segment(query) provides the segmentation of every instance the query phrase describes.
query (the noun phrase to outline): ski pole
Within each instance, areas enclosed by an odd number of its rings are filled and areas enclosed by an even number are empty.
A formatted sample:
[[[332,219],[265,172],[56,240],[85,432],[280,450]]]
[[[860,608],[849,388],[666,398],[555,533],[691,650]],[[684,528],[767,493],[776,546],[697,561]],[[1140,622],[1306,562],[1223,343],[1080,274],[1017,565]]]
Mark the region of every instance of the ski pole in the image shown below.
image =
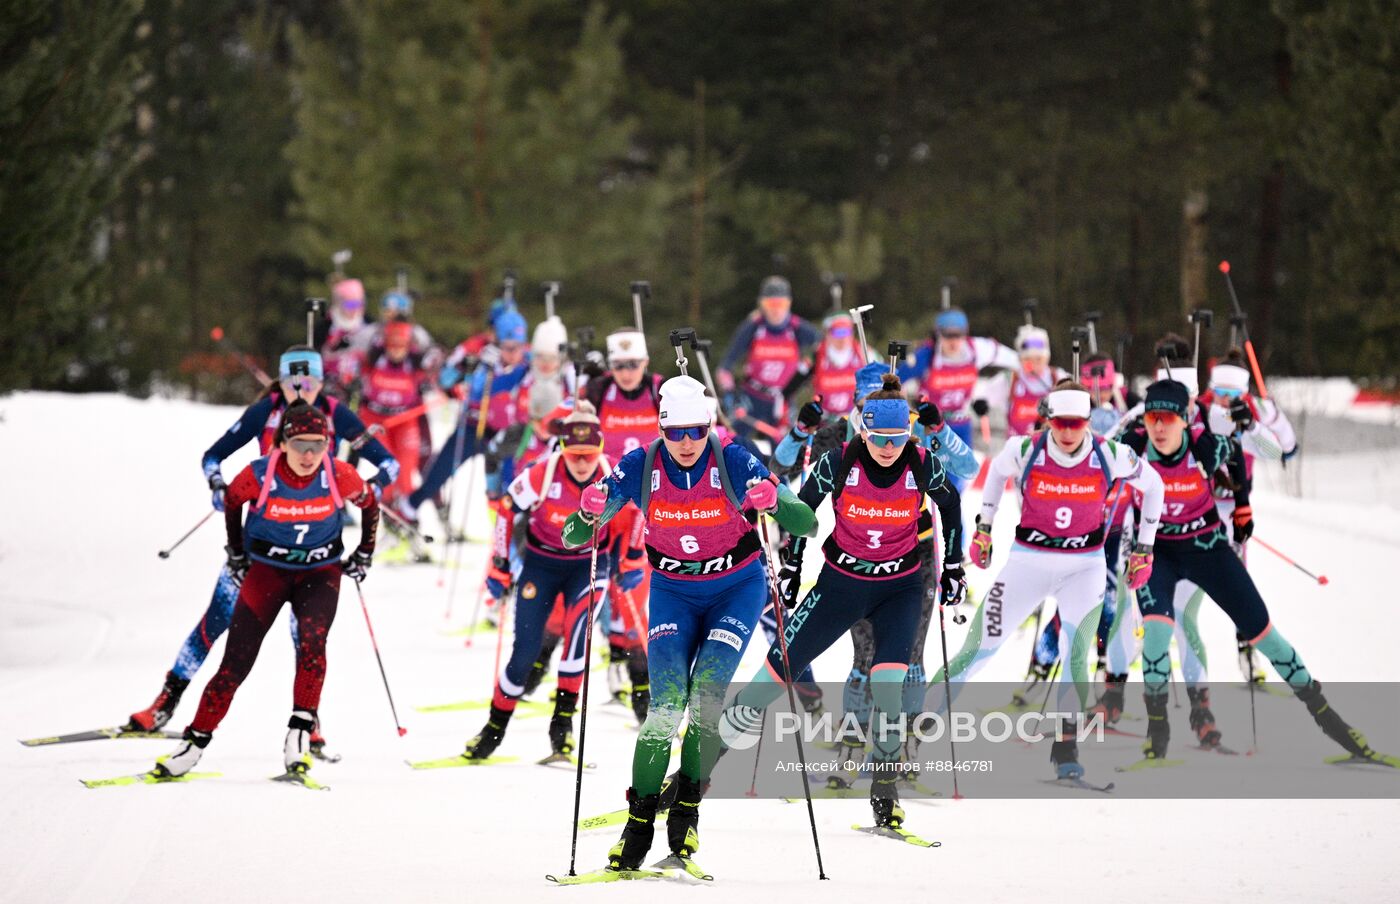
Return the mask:
[[[1252,736],[1251,747],[1247,754],[1253,756],[1257,751],[1257,717],[1255,697],[1256,691],[1254,677],[1253,654],[1253,647],[1247,645],[1247,664],[1250,673],[1247,677],[1250,691],[1251,723],[1251,730]]]
[[[505,594],[500,601],[498,609],[497,642],[493,672],[493,676],[499,676],[505,626],[510,606],[514,598],[513,588],[512,592]]]
[[[862,364],[868,363],[869,350],[866,341],[864,314],[873,309],[874,304],[866,304],[848,310],[852,317],[858,335],[858,349]]]
[[[1201,343],[1201,335],[1202,323],[1208,330],[1213,324],[1213,311],[1206,309],[1197,309],[1191,312],[1189,320],[1194,326],[1195,340],[1192,364],[1193,369],[1199,369]]]
[[[468,631],[464,646],[470,649],[474,644],[475,628],[478,622],[481,607],[486,591],[485,577],[478,589],[478,594],[472,611],[472,615],[468,623]]]
[[[753,772],[751,780],[751,786],[745,794],[746,797],[753,798],[757,797],[756,788],[756,784],[759,767],[764,731],[766,727],[766,718],[767,710],[766,707],[763,711],[761,718],[759,739],[756,749]]]
[[[434,543],[434,536],[425,534],[390,508],[381,506],[381,513],[385,516],[387,520],[391,521],[426,544]]]
[[[789,657],[781,595],[775,571],[775,563],[771,556],[765,555],[765,571],[773,604],[788,700],[791,711],[796,714],[801,711],[797,703]],[[820,880],[826,880],[821,854],[801,732],[795,733],[802,779],[818,868]],[[760,513],[758,520],[763,548],[771,549],[766,515]]]
[[[1235,314],[1239,321],[1239,327],[1244,339],[1244,346],[1261,398],[1266,400],[1269,398],[1252,341],[1245,327],[1245,316],[1236,293],[1230,273],[1231,270],[1229,260],[1222,260],[1218,266],[1225,278]]]
[[[228,352],[233,355],[246,370],[264,387],[269,386],[274,382],[272,378],[231,342],[226,336],[222,326],[215,326],[210,331],[211,339],[225,347]]]
[[[306,307],[307,347],[315,348],[315,324],[317,314],[324,311],[326,302],[324,298],[307,298],[305,303]]]
[[[631,297],[633,306],[635,326],[638,332],[644,332],[643,326],[642,303],[644,299],[649,299],[651,294],[651,287],[648,281],[637,280],[632,282],[630,286]]]
[[[424,414],[437,408],[446,402],[446,396],[438,396],[419,405],[384,419],[379,424],[387,429],[400,423],[415,419]]]
[[[1252,536],[1250,539],[1290,565],[1299,570],[1320,585],[1329,585],[1329,579],[1324,575],[1318,575],[1313,573],[1288,556],[1257,537]]]
[[[400,723],[382,660],[373,629],[360,581],[356,578],[355,583],[359,600],[365,619],[369,635],[379,668],[394,721],[400,738],[408,732]]]
[[[476,426],[476,452],[480,451],[486,427],[494,370],[489,370],[486,375]],[[466,543],[458,543],[454,555],[454,569],[447,600],[445,618],[450,618],[457,580],[460,569],[463,548]],[[474,485],[475,469],[474,464],[468,474],[461,525],[461,534],[465,540],[472,499],[472,492]],[[462,463],[460,460],[454,463],[459,469]],[[479,612],[480,598],[478,598],[477,611]],[[469,634],[467,646],[471,646]]]
[[[463,412],[459,412],[458,424],[455,433],[453,459],[453,474],[460,466],[465,436],[466,418],[460,416]],[[448,535],[446,542],[448,546],[452,545],[455,539],[450,526],[450,519],[454,500],[458,483],[454,477],[449,487],[446,502],[446,511],[449,523],[444,525]],[[444,588],[448,561],[444,550],[437,583],[438,588]],[[450,617],[450,602],[444,618]]]
[[[209,520],[216,511],[211,508],[197,523],[168,548],[158,552],[158,557],[162,559],[168,559],[171,553],[176,549]]]
[[[944,612],[944,599],[941,593],[938,603],[939,620],[945,690],[945,694],[950,722],[952,717],[952,701],[949,660]],[[954,796],[954,800],[962,799],[958,785],[958,772],[955,742],[953,736],[953,732],[949,730],[950,755],[953,767],[952,772]]]
[[[590,544],[590,571],[589,594],[585,628],[583,678],[581,687],[580,726],[578,745],[575,795],[572,828],[570,864],[568,875],[575,876],[575,871],[582,785],[585,759],[584,752],[586,737],[591,666],[592,631],[595,605],[598,551],[598,531],[602,525],[595,525]]]

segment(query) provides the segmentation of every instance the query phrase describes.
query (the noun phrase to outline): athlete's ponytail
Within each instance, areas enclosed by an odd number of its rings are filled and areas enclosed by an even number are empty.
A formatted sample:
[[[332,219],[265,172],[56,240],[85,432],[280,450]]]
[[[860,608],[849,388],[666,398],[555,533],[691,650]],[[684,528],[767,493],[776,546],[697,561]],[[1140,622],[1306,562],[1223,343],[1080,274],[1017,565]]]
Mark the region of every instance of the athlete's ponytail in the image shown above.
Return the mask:
[[[905,399],[900,378],[894,373],[885,373],[882,377],[881,388],[871,393],[865,397],[865,401],[884,399]]]

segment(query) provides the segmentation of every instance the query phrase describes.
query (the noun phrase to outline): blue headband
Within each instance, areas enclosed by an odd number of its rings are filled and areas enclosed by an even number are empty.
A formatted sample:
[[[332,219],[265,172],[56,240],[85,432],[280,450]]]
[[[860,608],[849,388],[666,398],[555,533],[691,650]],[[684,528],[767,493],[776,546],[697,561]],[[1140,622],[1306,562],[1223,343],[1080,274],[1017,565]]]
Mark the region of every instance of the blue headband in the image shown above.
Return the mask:
[[[942,331],[946,330],[966,333],[969,328],[969,322],[966,313],[958,309],[954,308],[942,311],[935,317],[935,326],[937,330]]]
[[[311,376],[319,380],[323,380],[323,367],[321,355],[315,351],[303,350],[295,350],[284,353],[279,360],[279,379],[287,379],[299,373]],[[296,367],[301,363],[305,367]]]
[[[887,429],[908,429],[910,425],[910,409],[907,401],[902,398],[897,399],[879,399],[867,400],[862,407],[862,421],[866,430]]]

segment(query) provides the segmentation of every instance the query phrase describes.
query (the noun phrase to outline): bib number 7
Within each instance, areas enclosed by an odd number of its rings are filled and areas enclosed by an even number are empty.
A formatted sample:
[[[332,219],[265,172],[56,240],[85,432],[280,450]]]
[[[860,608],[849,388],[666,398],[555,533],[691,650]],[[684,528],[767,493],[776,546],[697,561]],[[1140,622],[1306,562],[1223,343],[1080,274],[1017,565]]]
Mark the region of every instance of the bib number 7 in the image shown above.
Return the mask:
[[[293,529],[297,531],[297,536],[295,542],[298,545],[302,545],[311,525],[307,524],[297,524],[293,525]]]

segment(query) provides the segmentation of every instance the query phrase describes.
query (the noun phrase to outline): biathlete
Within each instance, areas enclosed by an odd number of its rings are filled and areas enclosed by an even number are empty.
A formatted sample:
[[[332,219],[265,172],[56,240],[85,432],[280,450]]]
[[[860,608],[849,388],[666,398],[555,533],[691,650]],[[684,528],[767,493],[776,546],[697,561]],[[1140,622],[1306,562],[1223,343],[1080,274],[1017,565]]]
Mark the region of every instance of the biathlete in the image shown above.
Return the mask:
[[[336,612],[342,573],[358,582],[364,579],[372,560],[379,510],[377,497],[352,466],[329,456],[333,434],[327,416],[311,405],[297,401],[283,415],[273,452],[245,467],[226,489],[227,571],[240,588],[221,665],[204,690],[196,713],[176,751],[158,760],[154,772],[161,776],[181,776],[198,763],[257,657],[264,636],[282,605],[289,602],[299,624],[292,714],[284,744],[284,766],[289,774],[306,773],[311,763],[310,745],[325,676],[327,637]],[[354,552],[342,561],[342,507],[349,501],[363,510],[360,541]],[[245,503],[251,503],[245,525],[241,512]]]
[[[779,487],[762,463],[739,444],[722,445],[712,431],[712,410],[701,383],[685,375],[665,381],[660,392],[659,419],[661,438],[626,455],[606,480],[583,491],[579,511],[566,522],[563,537],[566,547],[581,548],[629,502],[646,516],[646,548],[653,570],[649,607],[649,651],[651,706],[635,747],[627,824],[618,843],[608,852],[610,870],[637,870],[652,845],[659,792],[670,761],[671,743],[688,708],[691,719],[682,746],[675,804],[670,808],[666,832],[672,854],[687,857],[698,848],[699,803],[719,750],[718,721],[725,694],[769,594],[759,540],[752,520],[756,512],[770,512],[793,535],[811,536],[816,526],[814,513],[785,487]]]
[[[874,647],[870,681],[874,710],[892,715],[902,710],[905,682],[924,605],[924,583],[920,571],[918,518],[926,495],[939,510],[945,555],[937,581],[943,602],[958,605],[967,591],[961,559],[961,500],[938,459],[911,439],[911,410],[895,374],[886,374],[882,389],[869,395],[862,404],[859,435],[822,455],[798,497],[813,510],[829,495],[835,515],[835,528],[823,545],[825,562],[815,585],[791,613],[785,633],[789,668],[798,673],[860,620],[869,622]],[[783,645],[775,641],[762,668],[722,714],[721,731],[728,746],[752,746],[761,727],[764,709],[780,696],[783,685]],[[899,827],[904,820],[896,787],[899,769],[885,767],[900,760],[903,739],[890,730],[873,736],[874,775],[870,793],[877,826]],[[794,603],[806,540],[795,536],[785,569],[791,576],[783,588],[785,608]]]
[[[300,401],[313,406],[327,417],[332,439],[343,439],[358,447],[362,455],[379,469],[372,482],[380,490],[394,483],[399,473],[399,465],[384,446],[366,432],[365,426],[348,406],[322,392],[324,374],[321,356],[306,346],[293,346],[279,358],[279,379],[203,454],[202,465],[216,511],[224,511],[226,486],[220,463],[256,438],[263,456],[273,451],[279,426],[290,404]],[[148,708],[130,715],[127,730],[154,731],[168,723],[191,679],[202,666],[213,644],[228,628],[240,589],[226,566],[221,571],[206,611],[184,642],[155,700]],[[322,755],[325,743],[318,730],[313,736],[313,755]],[[294,610],[291,623],[293,643],[300,651]]]

